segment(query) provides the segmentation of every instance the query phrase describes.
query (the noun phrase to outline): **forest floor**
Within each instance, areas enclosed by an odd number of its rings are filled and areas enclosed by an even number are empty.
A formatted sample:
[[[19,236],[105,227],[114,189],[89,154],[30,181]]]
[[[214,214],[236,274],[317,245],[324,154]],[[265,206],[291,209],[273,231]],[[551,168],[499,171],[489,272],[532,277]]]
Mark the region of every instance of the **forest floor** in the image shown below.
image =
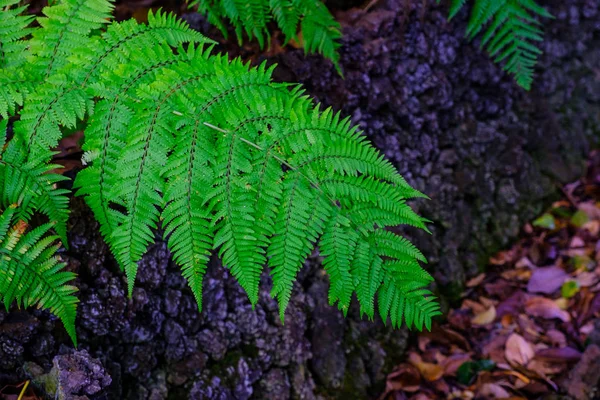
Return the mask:
[[[524,227],[522,238],[510,249],[500,252],[490,259],[488,270],[469,281],[460,306],[447,311],[447,321],[434,327],[432,331],[419,334],[408,350],[406,360],[388,375],[386,390],[381,399],[392,400],[407,399],[418,400],[450,398],[464,399],[477,398],[510,398],[514,399],[537,398],[553,393],[566,393],[576,399],[592,398],[600,378],[600,209],[600,153],[593,152],[585,176],[563,188],[564,198],[554,203],[543,215]]]

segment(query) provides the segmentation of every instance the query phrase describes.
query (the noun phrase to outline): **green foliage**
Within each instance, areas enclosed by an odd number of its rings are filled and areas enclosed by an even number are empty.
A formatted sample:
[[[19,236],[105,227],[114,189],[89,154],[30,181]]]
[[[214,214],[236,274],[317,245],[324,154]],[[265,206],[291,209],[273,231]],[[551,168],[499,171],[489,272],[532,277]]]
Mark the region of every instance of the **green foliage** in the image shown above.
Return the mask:
[[[15,300],[26,305],[36,302],[54,311],[74,337],[75,298],[66,282],[71,278],[54,256],[54,236],[44,236],[51,227],[65,243],[68,192],[57,188],[63,178],[53,172],[52,151],[62,137],[83,124],[86,168],[78,173],[74,185],[97,217],[102,234],[126,276],[131,294],[140,260],[155,239],[155,231],[162,227],[168,246],[201,308],[202,284],[210,253],[215,249],[225,265],[247,293],[252,305],[258,302],[259,283],[265,264],[269,267],[282,321],[297,273],[318,242],[331,283],[328,301],[346,312],[354,292],[364,314],[373,319],[376,295],[379,299],[379,311],[385,322],[389,315],[394,326],[428,327],[440,309],[427,287],[433,278],[418,265],[426,259],[410,242],[385,228],[403,224],[425,229],[425,220],[414,213],[405,200],[424,196],[410,186],[349,121],[329,109],[320,111],[299,87],[271,82],[272,67],[250,68],[239,61],[212,54],[211,42],[175,17],[160,12],[149,15],[147,26],[131,21],[106,24],[112,5],[104,0],[66,0],[46,9],[24,48],[27,65],[20,71],[34,84],[6,109],[0,128],[7,129],[7,117],[13,118],[14,136],[8,141],[0,161],[0,191],[6,227],[18,226],[19,241],[8,227],[0,235],[13,264],[3,264],[0,273],[8,277],[0,288],[6,306]],[[25,233],[34,215],[43,215],[49,222]],[[76,36],[64,24],[74,24]],[[49,40],[47,48],[40,46],[46,36]],[[40,279],[51,271],[52,279]],[[20,18],[13,12],[5,18]]]
[[[484,31],[481,41],[481,47],[486,49],[497,63],[503,62],[503,69],[514,76],[517,83],[526,90],[530,90],[534,74],[534,70],[538,57],[543,52],[534,44],[543,40],[543,33],[541,29],[541,23],[536,17],[552,18],[551,14],[533,0],[475,0],[466,32],[468,38],[473,40],[480,32]],[[450,18],[454,17],[466,3],[466,0],[452,0],[450,10]]]
[[[23,221],[16,218],[19,206],[11,205],[0,214],[0,295],[7,309],[15,301],[19,307],[28,307],[36,304],[40,307],[47,308],[62,320],[72,340],[76,343],[75,329],[74,325],[77,299],[73,294],[77,289],[67,283],[76,277],[73,273],[62,271],[64,264],[60,262],[55,253],[59,246],[56,242],[59,237],[52,235],[46,235],[52,226],[49,222],[27,232],[28,225]]]
[[[251,40],[255,37],[262,49],[268,44],[270,37],[268,23],[274,20],[282,31],[286,43],[292,40],[299,41],[299,24],[304,48],[307,53],[319,53],[333,62],[336,68],[340,73],[338,49],[340,45],[341,31],[340,26],[327,9],[321,0],[191,0],[190,6],[197,6],[198,12],[207,15],[209,22],[219,28],[224,35],[228,34],[226,21],[230,22],[235,30],[238,42],[242,42],[244,34]]]

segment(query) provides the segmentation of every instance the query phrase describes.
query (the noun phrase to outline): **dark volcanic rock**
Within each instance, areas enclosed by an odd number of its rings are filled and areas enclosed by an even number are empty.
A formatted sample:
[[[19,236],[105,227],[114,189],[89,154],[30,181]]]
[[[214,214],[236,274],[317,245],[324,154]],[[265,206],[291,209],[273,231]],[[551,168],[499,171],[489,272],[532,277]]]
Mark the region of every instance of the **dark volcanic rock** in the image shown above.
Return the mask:
[[[406,230],[429,258],[439,286],[449,295],[456,294],[465,278],[476,272],[490,254],[513,239],[524,221],[535,216],[556,193],[556,184],[579,176],[590,138],[599,133],[600,105],[600,6],[596,0],[554,0],[546,2],[557,19],[543,22],[547,33],[537,79],[531,94],[520,89],[477,46],[464,40],[466,9],[452,23],[447,21],[447,8],[413,0],[408,14],[403,0],[381,0],[366,13],[352,9],[341,13],[345,36],[340,58],[346,80],[338,77],[330,63],[316,56],[305,58],[301,50],[284,52],[269,62],[277,62],[276,79],[303,82],[309,94],[351,117],[411,183],[431,197],[431,201],[418,201],[414,206],[432,222],[433,236]],[[108,399],[308,399],[376,397],[381,391],[386,373],[401,359],[407,340],[406,331],[393,331],[379,322],[361,321],[356,307],[351,308],[345,320],[338,309],[327,306],[327,278],[320,268],[318,257],[311,257],[296,283],[284,325],[279,320],[276,302],[268,296],[270,283],[265,274],[260,300],[254,311],[237,283],[216,260],[211,263],[204,284],[204,306],[202,314],[162,241],[153,246],[140,264],[138,285],[130,299],[126,295],[126,282],[98,233],[97,223],[80,199],[73,199],[70,223],[70,248],[64,255],[70,267],[77,270],[80,302],[77,325],[80,348],[100,361],[112,379]],[[48,372],[61,346],[70,343],[61,326],[46,311],[0,313],[0,381],[25,379],[21,364],[31,360]],[[187,19],[201,29],[207,27],[202,18],[188,14]]]

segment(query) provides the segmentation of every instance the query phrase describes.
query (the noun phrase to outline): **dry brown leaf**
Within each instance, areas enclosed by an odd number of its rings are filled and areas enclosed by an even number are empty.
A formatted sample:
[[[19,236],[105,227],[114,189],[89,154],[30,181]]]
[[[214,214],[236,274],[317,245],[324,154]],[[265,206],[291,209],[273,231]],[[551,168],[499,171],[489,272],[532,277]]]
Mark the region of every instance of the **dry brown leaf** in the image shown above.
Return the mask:
[[[554,319],[556,318],[566,322],[570,321],[570,317],[569,313],[561,309],[558,304],[554,301],[550,299],[542,297],[535,297],[527,300],[525,307],[526,312],[531,316],[544,318],[547,319]]]
[[[464,301],[463,299],[462,307],[460,308],[471,309],[473,313],[474,314],[476,315],[483,312],[486,311],[486,307],[478,302],[474,301],[470,299],[465,299]]]
[[[482,325],[486,325],[492,323],[496,318],[496,309],[492,304],[492,306],[483,312],[479,313],[471,320],[472,324],[482,326]]]
[[[486,276],[486,274],[484,273],[482,273],[466,282],[466,287],[470,288],[478,286],[482,283]]]
[[[414,352],[411,352],[408,359],[410,363],[418,369],[424,379],[428,381],[434,381],[439,379],[443,376],[444,372],[444,368],[440,365],[426,362],[423,361],[420,355]]]
[[[421,382],[419,371],[412,365],[405,363],[396,367],[394,371],[388,375],[386,385],[386,392],[382,395],[382,399],[386,397],[388,393],[399,390],[410,392],[415,392],[419,390]]]
[[[533,346],[528,342],[519,334],[513,333],[509,337],[506,343],[505,348],[505,356],[506,360],[510,363],[514,363],[525,366],[530,360],[534,357],[535,353]]]

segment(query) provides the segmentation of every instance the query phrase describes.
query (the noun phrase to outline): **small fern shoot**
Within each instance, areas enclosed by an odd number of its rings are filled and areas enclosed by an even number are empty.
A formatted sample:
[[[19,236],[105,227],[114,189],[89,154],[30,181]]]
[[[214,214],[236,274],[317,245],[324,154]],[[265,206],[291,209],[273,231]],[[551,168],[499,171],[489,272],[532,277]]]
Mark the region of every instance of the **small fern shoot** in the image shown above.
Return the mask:
[[[107,0],[64,0],[46,10],[30,37],[31,42],[64,31],[64,25],[76,20],[81,8],[90,22],[75,39],[70,34],[53,41],[50,52],[31,45],[26,72],[35,79],[48,75],[7,112],[14,118],[13,131],[0,160],[0,186],[7,227],[19,226],[21,256],[31,250],[30,265],[11,264],[1,270],[8,278],[0,290],[6,305],[15,300],[50,307],[64,322],[72,336],[75,301],[59,263],[54,261],[54,236],[44,236],[52,228],[65,243],[67,207],[66,191],[57,187],[63,178],[53,172],[52,150],[67,131],[84,125],[84,168],[73,183],[78,195],[83,196],[100,224],[100,230],[127,279],[129,294],[133,291],[139,262],[155,238],[155,229],[162,228],[170,250],[201,309],[203,279],[211,252],[215,251],[246,292],[253,306],[258,302],[260,278],[267,266],[273,279],[272,295],[278,299],[282,321],[297,273],[317,243],[324,258],[323,265],[330,278],[329,302],[346,312],[355,293],[362,313],[374,318],[376,296],[383,321],[390,317],[393,324],[430,328],[432,318],[439,314],[439,306],[427,287],[433,278],[419,265],[426,259],[410,242],[389,229],[400,224],[425,229],[427,221],[412,211],[405,201],[425,196],[413,189],[349,121],[333,111],[316,107],[300,87],[271,82],[272,66],[251,68],[238,59],[230,62],[225,56],[213,54],[211,42],[172,15],[160,12],[149,14],[146,26],[133,21],[106,23],[106,16],[113,5]],[[53,271],[57,278],[47,292],[11,278],[27,270]],[[22,229],[34,214],[45,215],[49,222],[27,233]],[[7,128],[7,118],[0,120],[0,128]],[[63,50],[72,53],[65,60]],[[23,273],[23,279],[35,279]]]

